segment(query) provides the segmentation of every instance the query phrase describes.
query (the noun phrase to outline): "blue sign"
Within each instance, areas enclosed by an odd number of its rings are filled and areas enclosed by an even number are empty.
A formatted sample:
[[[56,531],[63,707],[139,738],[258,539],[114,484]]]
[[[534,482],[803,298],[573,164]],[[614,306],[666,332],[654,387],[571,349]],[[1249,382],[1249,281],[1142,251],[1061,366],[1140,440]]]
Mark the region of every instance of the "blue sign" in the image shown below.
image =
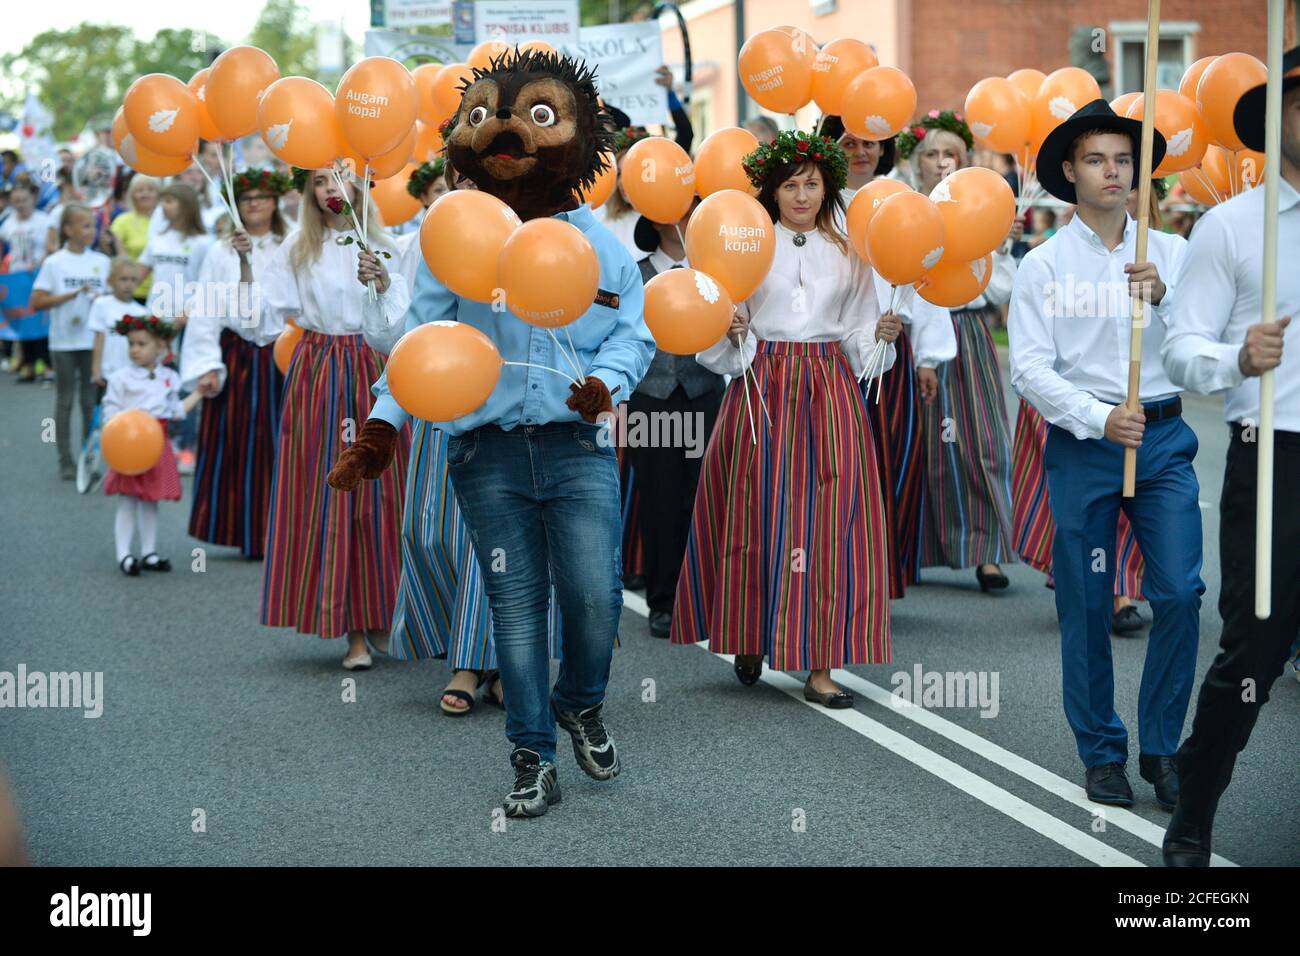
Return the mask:
[[[49,314],[44,311],[33,313],[28,306],[36,274],[32,271],[0,273],[0,340],[15,341],[27,341],[49,337]]]

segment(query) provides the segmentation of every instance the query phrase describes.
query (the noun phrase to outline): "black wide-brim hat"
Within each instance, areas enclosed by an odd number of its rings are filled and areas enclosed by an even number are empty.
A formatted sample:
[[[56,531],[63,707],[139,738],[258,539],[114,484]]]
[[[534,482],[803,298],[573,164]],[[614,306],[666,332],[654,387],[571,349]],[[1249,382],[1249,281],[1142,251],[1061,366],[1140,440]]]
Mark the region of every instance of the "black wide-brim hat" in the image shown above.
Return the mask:
[[[651,254],[659,248],[661,240],[656,224],[643,215],[639,215],[634,227],[634,243],[641,250]]]
[[[877,178],[883,177],[893,170],[896,160],[896,145],[894,137],[880,141],[881,153],[874,175]],[[818,130],[819,135],[826,136],[837,142],[847,132],[840,116],[829,114],[824,116]]]
[[[1118,116],[1105,99],[1098,99],[1082,107],[1048,134],[1039,150],[1036,165],[1038,181],[1048,193],[1070,204],[1078,203],[1075,187],[1065,176],[1062,164],[1068,159],[1071,146],[1079,136],[1092,131],[1111,131],[1129,135],[1133,143],[1133,186],[1137,185],[1140,166],[1142,121]],[[1155,170],[1163,159],[1166,151],[1166,141],[1160,132],[1153,128],[1152,158],[1151,169]]]
[[[1233,122],[1236,133],[1247,148],[1261,152],[1265,150],[1265,115],[1267,83],[1248,89],[1240,98],[1234,110]],[[1282,68],[1284,76],[1282,85],[1284,93],[1300,84],[1300,45],[1284,54]]]

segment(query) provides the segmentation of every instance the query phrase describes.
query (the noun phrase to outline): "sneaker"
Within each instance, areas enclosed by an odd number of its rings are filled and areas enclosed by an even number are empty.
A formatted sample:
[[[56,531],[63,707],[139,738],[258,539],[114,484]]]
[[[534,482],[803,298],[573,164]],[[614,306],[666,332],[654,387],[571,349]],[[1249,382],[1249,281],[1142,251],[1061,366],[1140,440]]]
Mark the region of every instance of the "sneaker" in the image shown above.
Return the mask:
[[[562,712],[552,702],[552,708],[558,725],[568,732],[572,739],[575,757],[582,770],[596,780],[610,780],[617,776],[621,769],[616,747],[601,719],[602,703],[579,712]]]
[[[38,377],[45,377],[48,373],[52,374],[52,370],[43,359],[36,359],[34,363],[34,374]]]
[[[177,455],[178,473],[181,475],[194,475],[196,466],[196,453],[187,449],[180,451]]]
[[[551,805],[561,802],[557,768],[552,761],[542,761],[538,753],[520,747],[511,753],[511,762],[516,774],[514,787],[502,802],[507,817],[534,817],[544,815]]]

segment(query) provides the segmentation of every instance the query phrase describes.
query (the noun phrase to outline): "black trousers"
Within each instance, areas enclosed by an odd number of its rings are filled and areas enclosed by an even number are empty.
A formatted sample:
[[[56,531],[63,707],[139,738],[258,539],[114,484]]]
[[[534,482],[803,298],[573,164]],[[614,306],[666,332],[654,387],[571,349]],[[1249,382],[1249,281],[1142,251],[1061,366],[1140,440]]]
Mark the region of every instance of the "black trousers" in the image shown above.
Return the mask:
[[[1220,650],[1200,689],[1192,731],[1176,754],[1181,797],[1174,826],[1200,831],[1208,838],[1218,801],[1228,786],[1237,755],[1244,749],[1273,683],[1283,669],[1300,630],[1300,508],[1296,508],[1291,492],[1300,485],[1300,433],[1275,432],[1272,597],[1271,618],[1260,622],[1254,615],[1255,560],[1255,515],[1257,480],[1257,444],[1243,440],[1242,427],[1234,425],[1228,453],[1221,503],[1220,546],[1222,582],[1219,607],[1223,623]]]
[[[723,393],[714,391],[690,400],[680,385],[663,401],[635,391],[628,402],[628,460],[634,470],[639,502],[639,525],[642,537],[647,604],[651,611],[672,612],[676,585],[684,557],[696,493],[705,450],[717,418]],[[637,423],[633,416],[640,416],[643,435],[689,435],[695,444],[691,447],[650,447],[633,445]],[[684,427],[689,415],[691,432]]]

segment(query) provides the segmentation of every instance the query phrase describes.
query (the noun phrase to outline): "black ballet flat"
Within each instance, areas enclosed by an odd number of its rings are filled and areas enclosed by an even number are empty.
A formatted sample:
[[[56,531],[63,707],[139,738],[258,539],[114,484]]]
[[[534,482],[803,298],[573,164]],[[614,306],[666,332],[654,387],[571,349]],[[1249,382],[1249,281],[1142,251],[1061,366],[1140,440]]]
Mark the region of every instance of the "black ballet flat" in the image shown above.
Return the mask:
[[[140,572],[140,561],[133,556],[129,555],[122,559],[119,566],[124,575],[131,576],[139,576]]]
[[[762,671],[762,658],[760,657],[756,665],[750,666],[743,665],[740,660],[740,655],[737,655],[734,667],[734,671],[738,680],[745,686],[751,686],[759,681]]]
[[[986,593],[992,590],[999,590],[1006,589],[1009,585],[1009,580],[1003,573],[989,574],[985,574],[981,567],[976,567],[976,576],[982,592]]]
[[[141,568],[146,571],[157,572],[169,572],[173,569],[168,559],[159,557],[156,553],[151,553],[143,557],[140,562]],[[154,559],[151,564],[150,558]]]
[[[842,689],[837,691],[824,693],[816,691],[809,682],[804,685],[803,692],[805,700],[817,703],[829,709],[847,709],[852,707],[854,699],[852,694]]]

